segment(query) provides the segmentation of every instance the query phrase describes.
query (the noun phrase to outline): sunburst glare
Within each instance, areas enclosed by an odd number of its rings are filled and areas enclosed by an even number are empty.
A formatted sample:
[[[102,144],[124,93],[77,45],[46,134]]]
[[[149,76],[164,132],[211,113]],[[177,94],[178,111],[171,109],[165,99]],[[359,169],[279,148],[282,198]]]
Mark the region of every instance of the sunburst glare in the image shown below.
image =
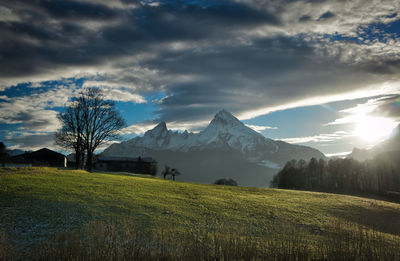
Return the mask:
[[[397,124],[396,122],[390,119],[384,117],[380,117],[368,116],[363,115],[358,118],[356,122],[354,133],[357,136],[368,142],[374,142],[382,140],[388,137],[396,126]]]

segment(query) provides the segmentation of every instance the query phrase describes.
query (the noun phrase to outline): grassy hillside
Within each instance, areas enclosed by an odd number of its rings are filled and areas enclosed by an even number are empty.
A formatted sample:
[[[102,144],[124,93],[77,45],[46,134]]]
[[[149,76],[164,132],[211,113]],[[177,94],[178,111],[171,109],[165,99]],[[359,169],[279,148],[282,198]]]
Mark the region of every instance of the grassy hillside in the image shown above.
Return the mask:
[[[203,258],[220,257],[224,250],[224,244],[236,247],[228,251],[244,254],[246,249],[251,253],[264,253],[271,242],[284,242],[293,241],[297,251],[304,251],[309,259],[314,253],[323,257],[330,253],[327,248],[345,240],[358,243],[347,248],[363,252],[362,243],[374,241],[383,243],[375,246],[377,252],[385,244],[384,252],[389,252],[393,249],[398,249],[397,243],[400,238],[400,204],[350,196],[310,192],[207,185],[168,181],[157,178],[96,173],[89,173],[82,171],[59,170],[51,168],[0,168],[0,227],[3,239],[0,243],[0,257],[3,249],[3,258],[7,258],[6,253],[22,253],[34,248],[44,250],[35,252],[45,254],[56,251],[59,259],[62,255],[57,249],[58,245],[45,246],[43,242],[57,242],[63,234],[63,248],[72,241],[73,236],[78,234],[84,249],[82,237],[91,233],[97,237],[105,236],[113,230],[127,233],[132,227],[136,238],[140,235],[149,237],[146,255],[164,255],[170,257],[183,249],[192,249],[184,244],[190,244],[196,249],[201,248]],[[326,245],[324,252],[317,246],[321,243]],[[347,239],[340,237],[347,234]],[[108,226],[112,230],[104,230]]]

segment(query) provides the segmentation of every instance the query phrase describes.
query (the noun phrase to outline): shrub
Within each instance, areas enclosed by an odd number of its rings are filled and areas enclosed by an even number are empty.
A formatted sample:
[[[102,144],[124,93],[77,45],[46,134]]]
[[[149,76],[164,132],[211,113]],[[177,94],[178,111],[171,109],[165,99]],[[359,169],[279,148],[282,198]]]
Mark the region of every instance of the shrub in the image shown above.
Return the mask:
[[[219,179],[214,182],[214,184],[219,185],[225,185],[234,186],[238,186],[238,183],[234,180],[230,178],[229,179],[225,178],[221,178],[223,179]]]

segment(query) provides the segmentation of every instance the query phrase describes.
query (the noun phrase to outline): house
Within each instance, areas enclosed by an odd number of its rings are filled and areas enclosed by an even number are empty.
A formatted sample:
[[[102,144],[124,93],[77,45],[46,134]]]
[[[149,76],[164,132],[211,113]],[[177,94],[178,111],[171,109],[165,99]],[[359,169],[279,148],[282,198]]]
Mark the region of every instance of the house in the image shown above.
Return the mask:
[[[74,153],[70,153],[72,154],[67,155],[67,167],[70,168],[74,168],[78,167],[76,165],[76,154]],[[83,168],[87,159],[86,156],[85,154],[82,160],[80,168]]]
[[[155,175],[157,168],[157,162],[150,157],[121,157],[103,156],[99,155],[95,161],[94,165],[94,169],[98,170],[107,171],[119,171],[135,173],[148,174]]]
[[[15,166],[38,166],[61,167],[67,167],[67,157],[64,155],[46,148],[41,149],[33,152],[28,152],[15,156],[11,157],[10,160],[6,165],[10,167]]]

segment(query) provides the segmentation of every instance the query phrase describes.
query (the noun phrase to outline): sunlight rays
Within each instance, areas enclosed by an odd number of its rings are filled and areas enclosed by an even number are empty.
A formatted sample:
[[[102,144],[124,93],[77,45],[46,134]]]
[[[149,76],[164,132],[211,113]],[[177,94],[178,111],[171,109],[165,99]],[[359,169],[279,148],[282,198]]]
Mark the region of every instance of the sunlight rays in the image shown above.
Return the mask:
[[[355,124],[354,133],[357,137],[359,137],[365,141],[370,142],[374,142],[382,140],[388,137],[396,126],[397,124],[396,122],[388,118],[363,115],[359,115],[355,120]]]

